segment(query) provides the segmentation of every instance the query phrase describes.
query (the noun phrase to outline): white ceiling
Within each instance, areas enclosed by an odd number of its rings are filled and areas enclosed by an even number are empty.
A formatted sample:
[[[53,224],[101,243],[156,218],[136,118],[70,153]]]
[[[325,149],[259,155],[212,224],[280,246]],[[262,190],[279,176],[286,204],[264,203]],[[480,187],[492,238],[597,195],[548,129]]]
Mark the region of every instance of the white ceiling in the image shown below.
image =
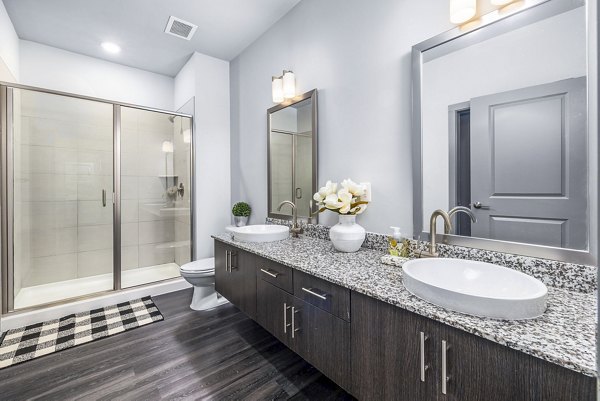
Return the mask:
[[[3,0],[17,33],[20,38],[158,73],[175,76],[194,51],[225,60],[233,59],[297,4],[301,0],[85,0]],[[199,26],[194,37],[189,41],[166,34],[164,29],[171,14]],[[102,41],[111,41],[121,46],[122,50],[118,55],[109,55],[99,46]]]

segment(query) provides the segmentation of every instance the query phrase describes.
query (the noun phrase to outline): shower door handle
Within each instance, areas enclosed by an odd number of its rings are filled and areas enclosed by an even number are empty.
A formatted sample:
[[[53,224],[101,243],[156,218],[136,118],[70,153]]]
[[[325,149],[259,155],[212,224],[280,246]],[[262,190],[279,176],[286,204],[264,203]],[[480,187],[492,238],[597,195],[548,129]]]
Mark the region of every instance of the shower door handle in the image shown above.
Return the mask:
[[[106,207],[106,199],[107,201],[106,195],[106,191],[104,188],[102,191],[102,203],[103,207]]]

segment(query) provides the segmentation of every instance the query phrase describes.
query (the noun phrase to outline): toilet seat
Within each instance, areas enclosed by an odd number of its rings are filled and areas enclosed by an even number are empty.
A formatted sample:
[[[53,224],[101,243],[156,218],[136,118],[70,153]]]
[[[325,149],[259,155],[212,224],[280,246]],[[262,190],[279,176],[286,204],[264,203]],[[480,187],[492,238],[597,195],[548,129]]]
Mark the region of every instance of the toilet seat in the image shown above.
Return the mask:
[[[208,258],[206,259],[202,259],[195,261],[190,262],[185,264],[180,267],[180,272],[187,275],[209,275],[214,274],[215,267],[214,264],[214,258]]]

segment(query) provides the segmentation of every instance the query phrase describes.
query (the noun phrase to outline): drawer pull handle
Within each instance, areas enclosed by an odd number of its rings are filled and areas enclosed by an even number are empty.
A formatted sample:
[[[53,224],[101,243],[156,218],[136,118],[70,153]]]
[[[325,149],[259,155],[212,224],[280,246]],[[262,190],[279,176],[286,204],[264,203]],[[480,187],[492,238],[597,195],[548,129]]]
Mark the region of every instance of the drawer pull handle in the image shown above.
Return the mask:
[[[314,296],[319,298],[323,300],[327,300],[327,294],[320,294],[314,291],[316,290],[312,288],[306,288],[302,287],[302,290],[307,293]]]
[[[442,361],[442,375],[441,390],[442,394],[446,395],[447,393],[447,384],[450,379],[450,376],[448,375],[447,368],[447,352],[449,348],[449,347],[446,340],[442,340],[441,342],[442,346],[442,355],[441,353]]]
[[[229,250],[225,250],[226,258],[225,263],[226,261],[225,266],[226,272],[229,272],[229,267],[230,263],[229,259],[230,255],[230,251]]]
[[[287,332],[287,327],[291,326],[289,325],[291,324],[287,324],[287,310],[291,308],[290,306],[287,306],[287,303],[284,303],[283,306],[283,324],[284,334],[288,333]]]
[[[260,271],[274,278],[277,278],[279,275],[279,273],[277,272],[274,273],[267,269],[262,269],[261,267]]]
[[[425,343],[428,339],[424,332],[420,332],[420,380],[425,383],[425,374],[429,367],[430,366],[425,364]]]

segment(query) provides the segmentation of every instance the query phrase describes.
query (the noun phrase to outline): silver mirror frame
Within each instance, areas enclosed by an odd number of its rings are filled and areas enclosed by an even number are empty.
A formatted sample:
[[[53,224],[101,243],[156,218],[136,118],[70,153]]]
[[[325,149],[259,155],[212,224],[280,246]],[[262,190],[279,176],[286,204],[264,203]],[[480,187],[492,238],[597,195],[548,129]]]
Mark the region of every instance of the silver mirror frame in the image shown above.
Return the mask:
[[[597,77],[598,67],[598,10],[594,0],[535,0],[526,2],[528,7],[505,13],[493,12],[480,18],[479,24],[468,27],[458,27],[417,44],[412,49],[412,142],[413,164],[413,238],[429,239],[429,233],[423,231],[423,188],[422,165],[423,161],[422,132],[422,68],[425,52],[444,45],[453,51],[497,35],[567,11],[582,6],[586,6],[587,22],[587,76],[588,122],[589,180],[588,190],[590,223],[588,237],[588,250],[578,250],[488,239],[438,234],[436,238],[441,243],[502,252],[579,264],[598,265],[598,238],[600,229],[598,225],[598,85]]]
[[[290,106],[311,98],[312,128],[312,187],[311,200],[313,195],[318,189],[318,111],[317,88],[272,107],[267,110],[267,169],[268,173],[267,177],[268,193],[268,217],[286,220],[291,220],[292,216],[283,214],[273,213],[271,178],[271,151],[270,146],[271,124],[271,114]],[[318,223],[318,214],[313,216],[304,216],[304,211],[299,211],[298,218],[307,218],[311,222]]]

